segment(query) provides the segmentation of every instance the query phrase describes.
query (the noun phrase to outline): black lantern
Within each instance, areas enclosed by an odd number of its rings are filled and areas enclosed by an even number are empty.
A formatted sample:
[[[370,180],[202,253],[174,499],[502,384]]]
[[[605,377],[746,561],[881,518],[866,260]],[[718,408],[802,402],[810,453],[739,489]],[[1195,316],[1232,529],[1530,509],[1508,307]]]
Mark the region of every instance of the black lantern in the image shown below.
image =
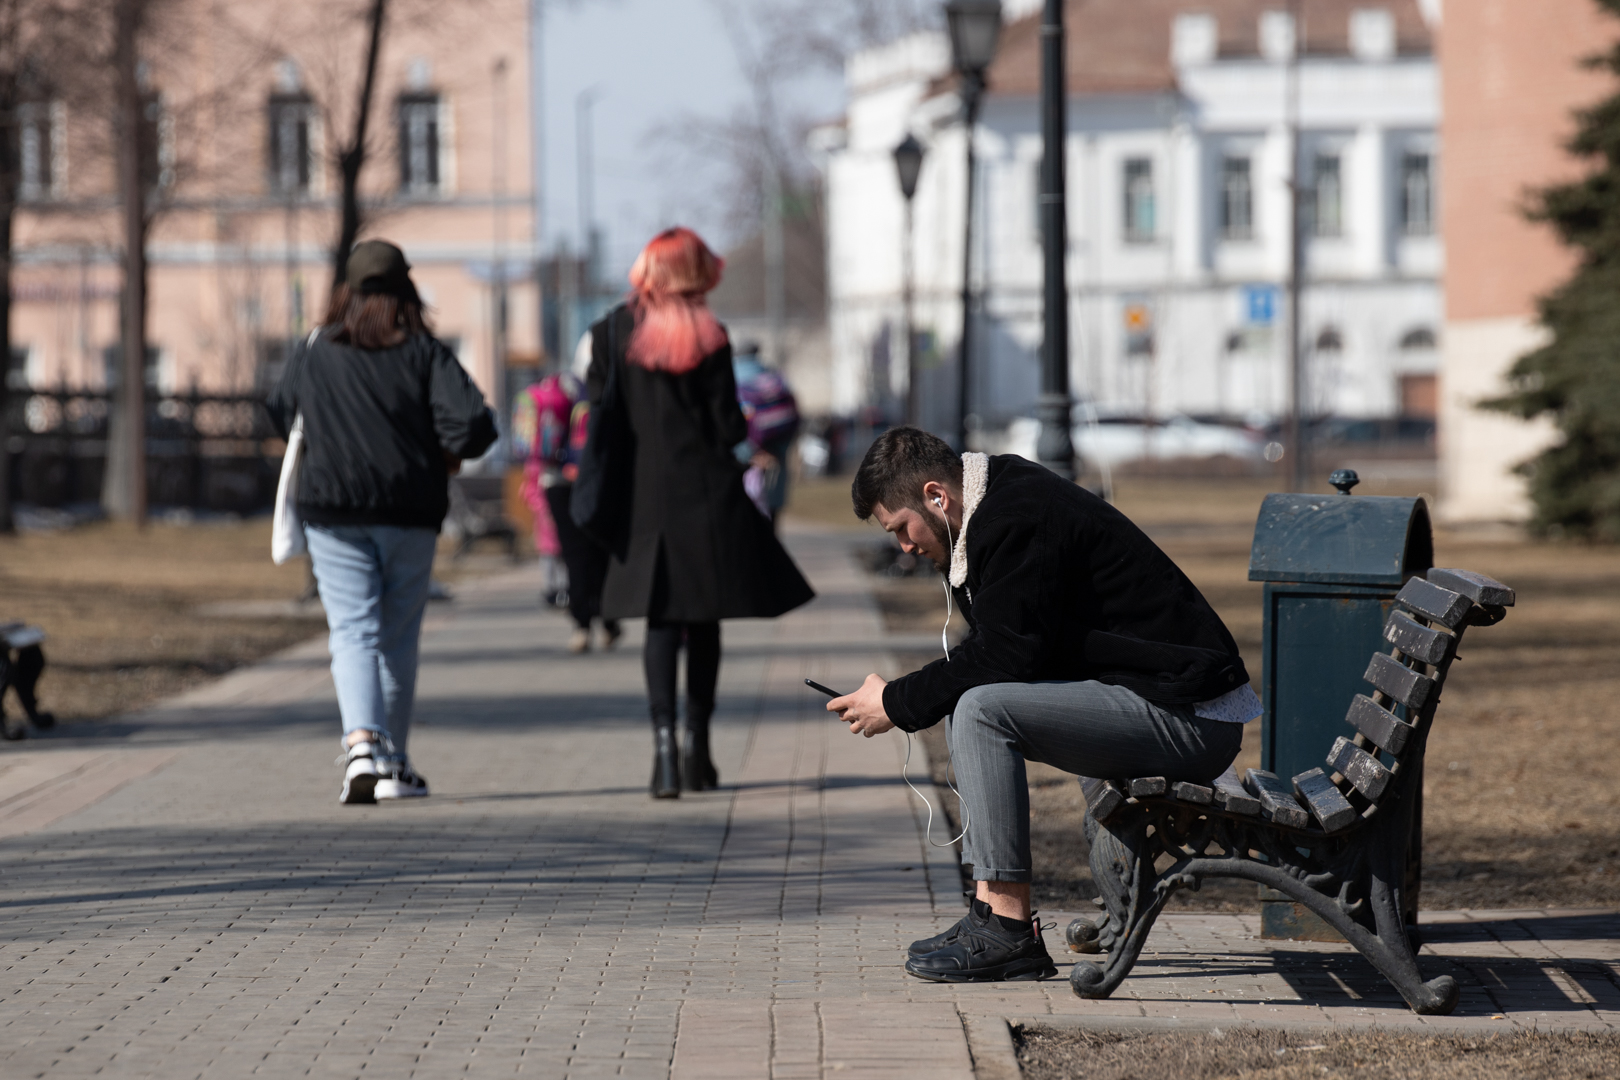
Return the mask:
[[[904,140],[892,150],[899,183],[903,197],[909,202],[915,194],[922,162],[925,152],[923,145],[912,135],[908,134]]]
[[[951,0],[945,6],[955,71],[965,74],[982,73],[990,64],[994,58],[1002,24],[1002,6],[999,0]]]

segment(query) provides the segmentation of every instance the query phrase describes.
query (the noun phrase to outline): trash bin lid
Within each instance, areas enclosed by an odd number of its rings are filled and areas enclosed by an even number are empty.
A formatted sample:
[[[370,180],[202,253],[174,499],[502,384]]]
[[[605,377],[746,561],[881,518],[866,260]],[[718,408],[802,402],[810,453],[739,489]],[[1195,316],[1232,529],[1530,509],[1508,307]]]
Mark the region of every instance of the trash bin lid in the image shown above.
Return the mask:
[[[1248,576],[1250,580],[1400,586],[1410,575],[1428,570],[1433,565],[1433,542],[1428,508],[1422,498],[1339,495],[1273,494],[1266,496],[1257,521]]]

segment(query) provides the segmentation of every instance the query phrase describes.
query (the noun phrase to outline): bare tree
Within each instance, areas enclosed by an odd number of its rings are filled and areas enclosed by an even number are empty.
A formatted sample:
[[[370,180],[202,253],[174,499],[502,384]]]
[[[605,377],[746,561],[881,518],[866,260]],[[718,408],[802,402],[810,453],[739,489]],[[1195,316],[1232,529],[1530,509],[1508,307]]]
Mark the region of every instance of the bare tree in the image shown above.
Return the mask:
[[[358,237],[363,221],[359,198],[359,179],[367,157],[367,135],[375,90],[377,64],[383,38],[388,0],[371,0],[368,22],[368,40],[364,74],[357,97],[351,137],[338,156],[342,187],[340,229],[332,251],[333,287],[343,280],[350,251]]]

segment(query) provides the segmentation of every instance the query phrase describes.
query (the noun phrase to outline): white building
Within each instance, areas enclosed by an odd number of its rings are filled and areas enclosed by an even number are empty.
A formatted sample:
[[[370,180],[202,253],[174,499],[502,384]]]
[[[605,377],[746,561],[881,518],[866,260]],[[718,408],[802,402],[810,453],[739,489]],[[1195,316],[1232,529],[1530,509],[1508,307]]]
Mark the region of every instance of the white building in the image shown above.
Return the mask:
[[[1282,286],[1288,269],[1289,71],[1297,70],[1305,184],[1315,199],[1304,308],[1308,407],[1315,413],[1379,417],[1433,414],[1443,249],[1435,232],[1439,85],[1430,36],[1418,0],[1308,0],[1303,5],[1304,51],[1296,69],[1290,62],[1297,34],[1289,14],[1264,0],[1089,0],[1068,5],[1068,191],[1071,384],[1076,397],[1113,413],[1274,416],[1285,408],[1288,387]],[[891,153],[909,131],[928,149],[914,205],[915,305],[925,423],[942,432],[953,428],[963,237],[964,135],[943,35],[923,34],[855,56],[847,65],[849,105],[843,124],[815,133],[826,173],[834,404],[845,415],[876,404],[897,413],[905,392],[902,288],[904,206]],[[1039,382],[1041,259],[1037,206],[1040,155],[1038,5],[1026,1],[1011,8],[980,116],[974,271],[982,313],[976,324],[972,410],[990,427],[1031,413]]]

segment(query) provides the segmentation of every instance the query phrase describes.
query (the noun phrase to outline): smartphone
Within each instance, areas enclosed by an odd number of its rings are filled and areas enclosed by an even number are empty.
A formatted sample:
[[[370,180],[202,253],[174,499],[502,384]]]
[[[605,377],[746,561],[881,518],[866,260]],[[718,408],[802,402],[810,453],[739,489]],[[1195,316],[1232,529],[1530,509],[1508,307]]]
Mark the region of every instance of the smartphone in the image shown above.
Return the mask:
[[[824,694],[831,698],[836,698],[845,695],[813,680],[807,678],[804,681],[807,686]]]

